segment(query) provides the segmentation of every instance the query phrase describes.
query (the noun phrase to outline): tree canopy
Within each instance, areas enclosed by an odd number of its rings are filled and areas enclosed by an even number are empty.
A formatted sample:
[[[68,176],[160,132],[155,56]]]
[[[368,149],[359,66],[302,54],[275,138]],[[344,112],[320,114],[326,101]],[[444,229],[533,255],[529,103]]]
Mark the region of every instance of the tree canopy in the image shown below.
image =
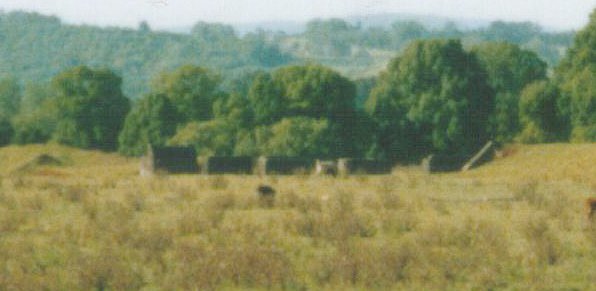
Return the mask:
[[[180,121],[180,116],[176,108],[166,96],[162,94],[152,93],[145,96],[134,105],[131,111],[126,117],[123,128],[119,136],[119,151],[126,155],[140,155],[145,151],[148,144],[159,146],[164,146],[169,138],[175,134],[177,126]]]
[[[19,85],[17,80],[13,78],[8,78],[0,80],[0,118],[9,118],[15,115],[19,110],[22,97],[22,91]]]
[[[378,156],[394,159],[415,161],[428,154],[435,152],[458,153],[468,153],[477,148],[488,139],[487,125],[494,106],[493,90],[489,86],[486,73],[474,55],[464,51],[460,42],[456,40],[427,40],[415,42],[406,49],[402,55],[392,60],[387,69],[381,76],[368,101],[367,107],[378,125],[378,130],[375,148]]]
[[[519,96],[524,87],[533,82],[546,79],[547,64],[543,61],[533,52],[522,49],[518,46],[513,44],[500,42],[488,42],[477,46],[473,47],[472,52],[474,52],[487,72],[489,83],[496,93],[495,100],[495,111],[491,121],[491,130],[495,140],[502,143],[507,142],[511,142],[518,133],[520,129],[518,113]]]
[[[221,82],[221,78],[217,75],[206,68],[189,65],[185,65],[171,72],[162,73],[159,77],[154,80],[152,91],[160,94],[164,94],[176,107],[184,122],[195,121],[203,121],[211,119],[213,115],[212,109],[215,99],[220,95],[219,86]]]
[[[0,79],[11,76],[23,83],[48,81],[56,74],[73,66],[86,65],[96,67],[109,67],[124,78],[123,93],[132,99],[139,99],[150,91],[150,82],[156,74],[189,64],[215,69],[226,78],[245,70],[267,70],[290,64],[301,64],[315,62],[330,66],[335,70],[343,72],[350,78],[357,78],[376,74],[380,64],[388,61],[390,57],[399,52],[416,37],[429,38],[461,38],[463,43],[472,45],[486,40],[511,42],[536,52],[551,65],[556,64],[572,41],[573,32],[561,32],[555,33],[541,30],[532,24],[498,22],[483,28],[469,29],[448,23],[443,27],[432,26],[424,19],[406,19],[382,17],[363,20],[359,23],[339,19],[315,20],[307,24],[304,32],[287,33],[263,30],[243,34],[236,31],[232,26],[214,23],[200,22],[184,31],[175,33],[156,30],[141,22],[137,29],[65,24],[55,17],[23,12],[0,13]]]
[[[129,101],[123,94],[121,90],[121,78],[110,71],[105,69],[94,69],[84,66],[79,66],[63,72],[54,77],[52,81],[53,91],[56,95],[52,100],[56,108],[57,118],[57,124],[52,138],[62,143],[85,148],[94,148],[108,150],[113,150],[117,148],[117,138],[130,107]]]
[[[573,46],[569,49],[567,54],[556,71],[556,78],[561,88],[563,101],[561,102],[567,105],[564,110],[568,115],[572,125],[571,139],[577,141],[596,141],[596,9],[594,9],[591,15],[589,24],[583,29],[577,33]]]
[[[522,92],[519,104],[519,116],[522,131],[519,136],[519,141],[526,143],[540,143],[566,140],[567,125],[565,116],[561,113],[559,101],[560,91],[553,83],[546,81],[538,81],[526,87]]]

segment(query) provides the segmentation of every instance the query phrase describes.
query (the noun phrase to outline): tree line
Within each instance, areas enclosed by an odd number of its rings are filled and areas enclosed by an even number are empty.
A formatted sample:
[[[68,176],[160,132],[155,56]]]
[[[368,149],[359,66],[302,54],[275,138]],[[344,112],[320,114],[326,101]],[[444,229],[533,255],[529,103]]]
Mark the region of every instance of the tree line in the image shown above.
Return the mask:
[[[93,67],[108,67],[123,78],[122,88],[125,95],[135,100],[149,92],[150,83],[160,72],[173,70],[188,63],[219,71],[223,78],[223,85],[249,71],[270,70],[283,66],[313,62],[323,64],[341,72],[351,79],[374,76],[387,61],[415,39],[459,38],[466,47],[486,41],[506,41],[535,52],[550,65],[557,64],[566,48],[571,44],[573,32],[556,33],[543,31],[536,25],[529,23],[493,22],[489,26],[472,30],[459,28],[453,23],[431,29],[418,22],[397,20],[389,27],[369,27],[352,23],[342,19],[313,20],[308,23],[304,32],[293,34],[260,30],[240,35],[229,25],[214,23],[197,22],[188,33],[172,33],[152,30],[148,23],[141,23],[137,29],[110,27],[79,26],[62,23],[58,18],[23,12],[0,13],[0,78],[13,77],[24,83],[49,80],[58,73],[71,67],[86,65]],[[359,100],[366,99],[364,94]]]
[[[274,70],[249,72],[231,80],[225,80],[211,69],[194,65],[185,65],[163,72],[152,80],[149,92],[133,102],[122,93],[122,78],[112,71],[88,66],[77,66],[59,73],[47,84],[29,84],[22,89],[16,79],[5,79],[0,82],[0,142],[21,144],[53,141],[78,147],[114,151],[127,155],[140,155],[148,142],[157,145],[192,145],[203,155],[270,155],[320,157],[373,157],[413,163],[429,153],[470,154],[490,139],[503,143],[516,142],[534,143],[572,141],[596,142],[596,58],[596,12],[592,12],[589,25],[577,33],[573,45],[549,78],[546,64],[536,53],[506,42],[486,42],[466,49],[459,39],[425,39],[412,42],[370,83],[364,106],[357,106],[358,84],[329,67],[315,64],[281,66]]]

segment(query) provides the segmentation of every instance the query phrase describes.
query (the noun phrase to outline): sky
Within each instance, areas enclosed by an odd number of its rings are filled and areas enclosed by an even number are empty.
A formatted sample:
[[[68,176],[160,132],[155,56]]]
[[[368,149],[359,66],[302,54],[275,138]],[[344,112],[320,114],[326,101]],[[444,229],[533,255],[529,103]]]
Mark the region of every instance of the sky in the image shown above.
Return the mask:
[[[532,21],[548,28],[560,30],[579,29],[587,24],[589,15],[596,6],[596,0],[409,0],[0,0],[0,10],[7,12],[15,10],[34,11],[42,14],[59,16],[66,23],[108,26],[121,26],[136,27],[142,21],[146,21],[154,28],[166,28],[190,26],[198,21],[219,22],[233,24],[252,23],[266,21],[305,21],[310,19],[388,13],[400,13],[442,16],[452,18],[465,18],[481,20]]]

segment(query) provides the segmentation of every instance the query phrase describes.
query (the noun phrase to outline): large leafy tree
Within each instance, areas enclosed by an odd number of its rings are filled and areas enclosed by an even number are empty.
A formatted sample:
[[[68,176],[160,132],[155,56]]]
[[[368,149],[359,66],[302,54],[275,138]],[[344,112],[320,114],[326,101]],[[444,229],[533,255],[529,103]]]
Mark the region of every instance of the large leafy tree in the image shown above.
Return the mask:
[[[11,124],[8,119],[2,118],[0,118],[0,146],[3,146],[9,144],[12,138],[14,131],[14,130]]]
[[[559,100],[560,93],[558,88],[553,84],[547,81],[539,81],[529,85],[522,91],[519,106],[520,122],[522,130],[518,137],[521,142],[530,143],[540,143],[558,141],[566,139],[567,124],[565,116],[561,115]]]
[[[169,98],[176,107],[185,122],[196,121],[203,121],[211,119],[213,115],[212,109],[214,100],[222,94],[219,90],[219,86],[221,82],[220,77],[209,70],[205,68],[189,65],[185,65],[171,72],[161,74],[153,83],[153,91],[157,93],[163,94]]]
[[[283,89],[274,81],[269,73],[261,73],[256,76],[248,93],[248,98],[253,109],[256,124],[265,125],[271,124],[281,119],[286,112],[286,104],[283,98]]]
[[[516,45],[502,42],[497,43],[493,42],[489,42],[476,46],[472,50],[477,56],[483,66],[487,70],[489,83],[495,91],[495,110],[491,122],[491,128],[494,139],[500,142],[510,142],[520,131],[518,107],[520,94],[526,85],[536,81],[546,79],[547,64],[543,61],[533,52],[522,49]]]
[[[57,95],[53,99],[56,108],[57,118],[57,125],[52,137],[59,142],[84,148],[95,148],[105,150],[113,150],[117,148],[118,135],[122,127],[124,119],[130,108],[129,100],[123,94],[121,90],[122,79],[107,69],[94,69],[84,66],[79,66],[63,72],[54,77],[52,81],[53,92]]]
[[[207,156],[212,155],[225,156],[229,156],[233,154],[236,134],[236,127],[232,124],[228,123],[226,119],[212,119],[212,120],[200,122],[191,122],[187,124],[176,133],[167,143],[171,145],[182,145],[195,147],[199,155]]]
[[[596,8],[591,14],[589,24],[582,30],[578,32],[575,38],[574,44],[568,51],[566,56],[556,71],[557,80],[561,88],[563,99],[560,103],[568,105],[563,109],[569,117],[572,126],[571,139],[575,141],[596,141]]]
[[[292,58],[280,50],[279,45],[268,40],[268,36],[264,31],[260,30],[255,33],[249,33],[244,36],[242,40],[242,50],[248,59],[247,62],[256,62],[266,67],[271,67],[286,63]]]
[[[273,85],[282,90],[281,93],[282,101],[285,106],[284,116],[306,116],[316,118],[328,118],[333,122],[337,121],[347,113],[351,112],[355,106],[355,99],[356,91],[354,83],[331,69],[318,65],[308,65],[306,66],[290,66],[279,69],[272,74]]]
[[[13,116],[17,113],[19,109],[22,96],[22,92],[20,87],[16,79],[11,78],[8,78],[0,80],[0,118],[9,118]]]
[[[266,155],[296,157],[327,157],[335,154],[335,146],[334,134],[331,129],[327,120],[304,117],[292,117],[283,119],[269,128],[269,136],[265,142],[261,146],[261,152]]]
[[[14,130],[13,142],[20,144],[33,143],[40,143],[47,142],[51,137],[56,125],[57,117],[57,111],[56,104],[52,98],[54,94],[50,85],[46,83],[40,84],[34,84],[30,83],[25,86],[22,99],[20,104],[18,113],[12,117],[12,123]]]
[[[473,54],[465,52],[459,40],[428,40],[415,42],[408,47],[401,56],[394,59],[382,74],[367,103],[367,108],[377,123],[379,129],[374,150],[377,156],[406,161],[415,161],[430,153],[437,152],[460,154],[466,154],[480,147],[488,138],[487,127],[489,118],[494,106],[494,93],[488,84],[486,73]]]
[[[18,111],[19,109],[21,98],[21,90],[16,80],[11,78],[0,80],[0,146],[8,144],[11,140],[14,133],[14,130],[10,120]]]
[[[331,69],[318,65],[307,65],[303,66],[290,66],[278,69],[270,75],[265,73],[256,78],[249,92],[249,99],[254,111],[255,125],[269,125],[279,122],[282,118],[295,117],[306,117],[326,120],[330,129],[339,138],[336,150],[337,155],[355,155],[356,148],[353,144],[362,142],[352,134],[355,130],[356,108],[355,104],[356,92],[356,87],[354,83]]]
[[[131,111],[127,116],[122,130],[119,136],[119,151],[124,154],[129,155],[140,155],[145,151],[148,144],[160,146],[165,145],[168,139],[175,134],[176,128],[180,120],[179,115],[175,107],[168,98],[161,94],[152,93],[147,95],[137,102]]]

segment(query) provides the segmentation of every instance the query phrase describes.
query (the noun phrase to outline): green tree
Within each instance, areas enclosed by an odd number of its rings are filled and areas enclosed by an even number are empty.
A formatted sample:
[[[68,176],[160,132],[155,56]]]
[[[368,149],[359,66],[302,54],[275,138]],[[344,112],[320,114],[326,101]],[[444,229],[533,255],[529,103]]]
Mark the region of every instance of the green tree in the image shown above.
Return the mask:
[[[260,30],[255,33],[250,33],[244,36],[242,40],[242,50],[248,59],[247,62],[256,62],[266,67],[273,67],[287,62],[291,60],[291,57],[280,50],[279,45],[268,40],[267,34],[264,31]]]
[[[290,66],[279,69],[274,72],[272,77],[273,81],[273,85],[282,90],[281,94],[283,103],[285,108],[284,116],[306,116],[316,118],[328,118],[332,122],[339,122],[342,117],[346,114],[352,112],[355,107],[355,101],[356,91],[354,83],[331,69],[318,65],[309,65],[305,66]]]
[[[219,76],[205,68],[189,65],[185,65],[171,72],[161,74],[153,83],[153,92],[166,95],[176,107],[182,117],[184,122],[195,121],[203,121],[211,119],[213,115],[212,109],[214,100],[222,94],[219,90],[219,86],[221,81]]]
[[[518,137],[519,141],[527,143],[539,143],[559,141],[567,139],[566,134],[567,129],[565,117],[561,113],[559,103],[559,97],[560,93],[557,87],[551,83],[546,81],[538,81],[526,87],[522,92],[519,104],[519,111],[522,130]]]
[[[488,84],[486,74],[474,55],[463,50],[459,40],[428,40],[415,42],[408,47],[401,56],[392,60],[386,71],[382,73],[377,85],[373,90],[366,106],[378,125],[378,130],[374,151],[377,156],[405,161],[416,161],[425,155],[436,152],[468,154],[479,147],[488,139],[487,128],[489,116],[492,112],[494,104],[493,92]]]
[[[21,99],[21,89],[16,79],[8,78],[0,80],[0,147],[9,144],[13,138],[14,130],[13,126],[10,120],[19,110]]]
[[[596,141],[596,8],[591,14],[589,24],[583,29],[577,33],[573,46],[568,50],[567,54],[556,71],[556,79],[560,86],[563,100],[559,103],[567,105],[564,111],[570,119],[572,128],[571,133],[571,139],[574,141]]]
[[[420,39],[427,37],[429,33],[425,27],[421,24],[415,21],[397,21],[392,24],[390,33],[392,37],[392,47],[395,49],[400,49],[411,41],[413,40]]]
[[[51,138],[55,128],[57,116],[55,103],[51,98],[55,96],[50,85],[46,83],[40,84],[28,83],[25,88],[18,113],[12,119],[12,123],[14,130],[13,142],[20,144],[35,143],[42,143],[47,142]]]
[[[14,131],[13,141],[18,144],[40,143],[44,143],[50,140],[56,127],[56,114],[53,105],[45,104],[38,109],[33,111],[21,112],[12,119],[12,123]]]
[[[269,136],[262,146],[262,153],[266,155],[277,156],[300,157],[328,157],[334,155],[335,148],[333,146],[335,145],[334,134],[329,125],[328,120],[305,117],[293,117],[291,118],[285,118],[271,126],[268,133],[260,133],[260,135],[264,135],[268,134]]]
[[[13,126],[12,125],[10,121],[6,118],[2,117],[0,117],[0,147],[8,144],[11,142],[14,132]]]
[[[215,119],[225,119],[231,124],[243,129],[251,128],[253,125],[254,114],[249,100],[245,97],[236,93],[232,93],[215,101],[213,108]]]
[[[281,68],[273,72],[271,76],[263,74],[256,78],[249,94],[249,99],[253,108],[256,125],[270,125],[288,117],[308,117],[316,119],[325,119],[328,123],[329,128],[339,139],[334,150],[337,155],[355,155],[355,143],[362,142],[355,139],[353,134],[355,130],[356,108],[355,102],[356,94],[356,87],[354,83],[331,69],[318,65],[311,65],[301,66],[290,66]]]
[[[51,137],[55,129],[57,116],[56,105],[51,98],[55,95],[50,85],[46,83],[40,84],[30,83],[25,86],[23,95],[18,113],[12,117],[12,123],[14,131],[13,141],[18,144],[37,143],[43,143],[48,141]]]
[[[308,49],[312,56],[346,56],[350,54],[351,43],[355,40],[355,28],[345,21],[340,19],[336,19],[322,20],[319,19],[308,22],[304,35],[308,42]]]
[[[0,118],[9,119],[16,114],[19,110],[20,104],[22,97],[22,91],[16,79],[10,78],[0,80]]]
[[[530,22],[511,22],[495,21],[490,24],[488,28],[482,30],[482,35],[485,40],[492,41],[506,41],[518,44],[521,44],[528,41],[541,33],[541,28],[535,24]]]
[[[521,49],[518,45],[501,42],[497,43],[493,42],[489,42],[473,47],[472,51],[476,54],[481,63],[488,73],[488,79],[491,86],[495,91],[495,110],[491,122],[491,130],[496,141],[501,142],[510,142],[520,131],[518,107],[519,109],[519,95],[525,86],[535,81],[546,79],[547,64],[543,61],[533,52]]]
[[[165,145],[168,139],[174,135],[180,119],[177,111],[175,107],[165,95],[156,93],[147,95],[136,103],[129,114],[126,117],[123,128],[119,136],[119,151],[126,155],[141,155],[146,149],[148,144],[159,146]]]
[[[276,84],[269,73],[260,73],[254,80],[251,86],[248,94],[248,98],[252,108],[253,107],[255,123],[261,125],[269,125],[281,119],[286,112],[286,105],[283,99],[283,90],[278,83]]]
[[[106,150],[115,150],[117,146],[117,139],[126,115],[130,108],[129,100],[122,94],[121,87],[122,79],[110,71],[105,69],[94,70],[84,66],[80,66],[65,71],[54,77],[52,81],[52,87],[56,95],[52,100],[56,106],[57,122],[53,137],[56,141],[66,144],[86,148],[94,148]]]
[[[224,119],[212,119],[212,120],[200,122],[190,122],[180,129],[177,132],[167,143],[171,145],[175,145],[194,146],[199,155],[208,156],[230,156],[234,153],[235,137],[237,132],[237,128]]]

